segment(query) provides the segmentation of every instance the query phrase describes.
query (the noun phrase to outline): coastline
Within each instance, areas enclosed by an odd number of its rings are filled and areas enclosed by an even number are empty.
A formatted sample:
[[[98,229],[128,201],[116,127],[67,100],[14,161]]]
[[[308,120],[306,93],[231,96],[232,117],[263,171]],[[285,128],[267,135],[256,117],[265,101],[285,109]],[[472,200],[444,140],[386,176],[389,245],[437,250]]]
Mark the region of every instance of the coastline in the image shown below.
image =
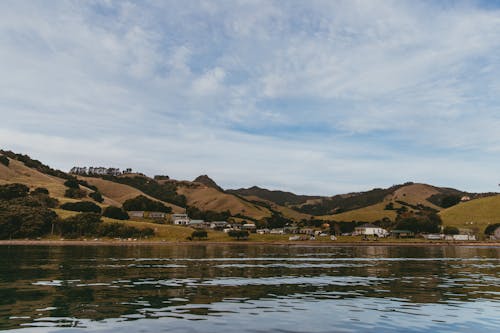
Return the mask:
[[[459,242],[447,241],[413,242],[386,242],[382,241],[372,242],[325,242],[303,241],[298,242],[288,241],[212,241],[209,240],[205,241],[118,241],[70,240],[0,240],[0,246],[162,246],[185,245],[250,245],[254,246],[263,245],[290,246],[336,247],[352,247],[356,246],[363,247],[369,247],[388,246],[395,247],[399,246],[404,247],[448,246],[471,247],[500,247],[500,242]]]

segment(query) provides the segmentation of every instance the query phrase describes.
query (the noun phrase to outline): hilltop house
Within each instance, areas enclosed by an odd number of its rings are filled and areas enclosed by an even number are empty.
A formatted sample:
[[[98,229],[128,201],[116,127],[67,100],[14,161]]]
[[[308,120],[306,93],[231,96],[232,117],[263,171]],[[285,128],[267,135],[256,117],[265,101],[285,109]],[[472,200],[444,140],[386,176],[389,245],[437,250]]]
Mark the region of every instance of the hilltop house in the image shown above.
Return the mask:
[[[369,236],[386,237],[389,233],[384,229],[375,225],[368,223],[366,224],[365,224],[355,228],[355,230],[354,234],[357,235]]]
[[[145,213],[144,211],[129,211],[127,212],[130,217],[141,218],[143,218]]]

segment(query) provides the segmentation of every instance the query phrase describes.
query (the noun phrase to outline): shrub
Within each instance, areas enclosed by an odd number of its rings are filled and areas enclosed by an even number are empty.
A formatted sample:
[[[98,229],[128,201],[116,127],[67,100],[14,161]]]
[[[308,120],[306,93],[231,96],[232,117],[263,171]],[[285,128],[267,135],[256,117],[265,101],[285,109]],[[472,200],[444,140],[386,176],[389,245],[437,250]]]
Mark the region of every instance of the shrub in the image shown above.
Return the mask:
[[[97,202],[101,203],[105,200],[104,199],[101,194],[100,192],[96,191],[91,193],[90,192],[89,197],[90,197],[96,201]]]
[[[8,200],[27,196],[29,191],[29,187],[23,184],[15,183],[11,184],[3,185],[0,186],[0,200]]]
[[[78,179],[77,181],[79,185],[85,186],[86,187],[96,192],[98,191],[98,188],[97,187],[92,185],[87,182],[88,181]]]
[[[59,221],[58,226],[59,231],[62,236],[69,238],[74,238],[86,236],[90,236],[97,235],[98,229],[102,222],[99,214],[93,213],[82,213]]]
[[[169,213],[173,210],[169,207],[165,206],[162,202],[152,200],[142,195],[135,198],[127,200],[123,203],[123,209],[130,211],[153,211]]]
[[[65,197],[69,198],[78,199],[83,198],[85,197],[87,193],[83,190],[79,188],[68,188],[65,192]]]
[[[37,188],[31,192],[31,194],[36,195],[41,194],[45,195],[49,195],[49,191],[45,188],[41,187],[39,187]]]
[[[0,164],[2,164],[6,166],[9,166],[10,161],[9,160],[6,156],[2,155],[0,155]]]
[[[443,233],[447,235],[455,235],[459,234],[459,229],[457,227],[451,226],[447,226],[443,228]]]
[[[109,206],[104,209],[104,210],[102,215],[106,217],[121,220],[128,220],[129,216],[126,211],[125,211],[121,208],[114,206]]]
[[[101,209],[99,206],[92,202],[86,201],[81,201],[77,202],[71,202],[65,203],[59,207],[63,209],[71,211],[84,212],[90,212],[99,214],[101,213]]]
[[[68,180],[64,182],[64,185],[69,188],[79,189],[79,185],[77,180],[73,178],[72,179],[68,179]]]
[[[248,239],[249,235],[249,234],[247,231],[243,230],[230,230],[228,233],[229,236],[238,240],[243,239]]]
[[[208,236],[207,231],[203,230],[196,230],[194,231],[193,232],[191,236],[193,240],[195,238],[201,239],[204,238],[206,239]]]

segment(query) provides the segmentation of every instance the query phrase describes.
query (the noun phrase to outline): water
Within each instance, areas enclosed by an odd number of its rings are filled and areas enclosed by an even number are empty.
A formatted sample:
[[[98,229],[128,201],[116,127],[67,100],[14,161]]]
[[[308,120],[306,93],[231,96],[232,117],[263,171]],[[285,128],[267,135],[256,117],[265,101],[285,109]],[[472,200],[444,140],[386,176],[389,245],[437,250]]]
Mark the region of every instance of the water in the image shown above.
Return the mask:
[[[54,247],[0,246],[0,329],[27,332],[69,332],[87,331],[103,332],[279,332],[500,332],[500,248],[458,247],[329,247],[249,246],[243,245],[215,245],[102,247],[80,246]]]

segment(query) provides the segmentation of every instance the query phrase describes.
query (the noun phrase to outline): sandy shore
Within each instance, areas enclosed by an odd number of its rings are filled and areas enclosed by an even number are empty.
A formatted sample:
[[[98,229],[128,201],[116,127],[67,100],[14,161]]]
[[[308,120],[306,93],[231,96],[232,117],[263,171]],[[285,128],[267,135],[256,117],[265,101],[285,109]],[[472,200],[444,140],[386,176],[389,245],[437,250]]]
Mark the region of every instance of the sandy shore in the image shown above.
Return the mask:
[[[448,241],[408,242],[386,242],[382,241],[362,242],[333,242],[297,241],[279,241],[275,242],[251,241],[227,241],[221,242],[209,241],[180,241],[176,242],[170,241],[120,241],[108,240],[104,241],[84,240],[0,240],[0,246],[162,246],[185,245],[270,245],[293,246],[343,247],[341,246],[350,247],[354,246],[359,247],[388,246],[414,247],[437,246],[463,246],[486,247],[500,247],[500,242],[458,242]]]

